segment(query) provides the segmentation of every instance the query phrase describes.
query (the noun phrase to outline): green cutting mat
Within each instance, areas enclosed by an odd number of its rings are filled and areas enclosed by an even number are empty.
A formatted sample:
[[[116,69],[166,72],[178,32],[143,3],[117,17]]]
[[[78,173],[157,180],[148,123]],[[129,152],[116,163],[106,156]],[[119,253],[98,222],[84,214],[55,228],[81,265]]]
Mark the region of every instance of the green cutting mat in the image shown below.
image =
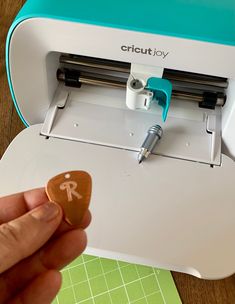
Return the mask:
[[[62,271],[63,277],[63,284],[60,293],[52,304],[141,304],[181,304],[181,302],[170,272],[149,267],[126,263],[118,261],[95,257],[95,256],[82,255]]]

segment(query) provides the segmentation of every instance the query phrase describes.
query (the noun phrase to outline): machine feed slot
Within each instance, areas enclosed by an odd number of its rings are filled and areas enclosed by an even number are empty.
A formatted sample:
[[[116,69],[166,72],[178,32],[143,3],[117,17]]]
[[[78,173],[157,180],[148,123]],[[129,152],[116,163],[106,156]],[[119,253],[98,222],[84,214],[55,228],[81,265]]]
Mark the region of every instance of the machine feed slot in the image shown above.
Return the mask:
[[[157,124],[161,125],[164,131],[164,135],[156,150],[152,153],[168,157],[219,166],[221,163],[221,111],[219,106],[214,110],[201,109],[193,102],[173,103],[170,109],[169,116],[166,122],[162,125],[161,114],[157,106],[153,107],[150,111],[133,111],[127,108],[125,104],[125,91],[121,89],[90,85],[84,85],[80,88],[66,87],[62,82],[58,86],[54,99],[48,111],[41,131],[41,135],[49,137],[54,137],[69,140],[89,143],[104,146],[111,148],[130,150],[138,153],[148,130],[151,126]]]

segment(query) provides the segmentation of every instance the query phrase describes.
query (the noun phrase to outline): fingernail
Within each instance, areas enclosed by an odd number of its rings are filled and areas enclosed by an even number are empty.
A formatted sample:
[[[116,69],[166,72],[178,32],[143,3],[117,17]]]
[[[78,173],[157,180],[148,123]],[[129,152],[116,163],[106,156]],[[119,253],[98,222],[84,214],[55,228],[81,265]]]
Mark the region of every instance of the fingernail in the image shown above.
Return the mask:
[[[50,202],[49,202],[42,205],[33,211],[31,214],[35,219],[42,221],[47,222],[51,221],[57,217],[60,211],[60,209],[58,205],[54,203]]]

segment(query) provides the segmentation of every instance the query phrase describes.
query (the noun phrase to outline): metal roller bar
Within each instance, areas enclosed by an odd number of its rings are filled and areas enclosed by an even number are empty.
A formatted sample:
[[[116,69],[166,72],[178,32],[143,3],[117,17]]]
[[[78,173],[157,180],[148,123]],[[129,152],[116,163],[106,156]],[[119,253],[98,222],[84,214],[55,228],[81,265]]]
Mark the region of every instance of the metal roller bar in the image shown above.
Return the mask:
[[[85,84],[103,86],[117,88],[124,88],[126,87],[126,83],[125,78],[123,82],[122,78],[115,77],[111,76],[106,76],[102,78],[99,77],[99,75],[95,76],[87,75],[82,75],[81,73],[81,75],[79,78],[80,83]]]
[[[174,92],[173,90],[172,96],[173,98],[188,101],[192,101],[197,102],[200,104],[204,102],[206,97],[205,93],[197,94],[198,93],[183,92],[175,90]],[[224,105],[226,101],[226,96],[222,93],[218,93],[216,97],[216,106],[224,106]]]
[[[127,63],[110,60],[93,58],[91,57],[69,55],[61,55],[60,58],[60,63],[66,64],[70,64],[88,67],[112,71],[126,73],[130,73],[130,69],[131,65]]]
[[[116,61],[89,57],[73,55],[61,55],[60,59],[60,63],[86,67],[118,72],[130,74],[131,64],[123,62]],[[164,71],[163,77],[173,82],[175,81],[179,82],[205,86],[209,86],[213,87],[213,90],[216,91],[219,89],[225,89],[229,86],[226,78],[204,75],[187,72],[178,71],[166,69]]]
[[[83,84],[102,86],[114,88],[121,88],[126,89],[127,79],[118,77],[98,74],[91,75],[82,73],[78,71],[74,70],[62,69],[58,69],[57,74],[57,79],[64,82],[68,86],[75,87],[79,87]],[[172,97],[178,99],[191,101],[198,102],[199,104],[204,102],[206,98],[210,98],[206,96],[204,91],[198,93],[190,92],[183,92],[179,90],[173,90]],[[215,102],[216,106],[223,106],[226,100],[226,96],[222,93],[214,93]],[[207,94],[213,94],[212,92]]]
[[[114,88],[124,88],[126,87],[127,79],[113,76],[97,74],[82,73],[78,71],[74,70],[62,69],[58,69],[57,74],[57,78],[59,81],[63,81],[67,85],[73,87],[80,87],[82,83],[83,84],[102,86]]]

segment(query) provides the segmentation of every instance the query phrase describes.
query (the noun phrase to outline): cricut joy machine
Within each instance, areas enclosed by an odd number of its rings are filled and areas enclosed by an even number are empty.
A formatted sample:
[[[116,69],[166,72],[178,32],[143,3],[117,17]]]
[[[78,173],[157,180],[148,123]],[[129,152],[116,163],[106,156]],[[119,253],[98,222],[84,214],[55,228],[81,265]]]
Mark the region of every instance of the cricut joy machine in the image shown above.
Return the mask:
[[[7,69],[12,96],[19,115],[27,127],[12,143],[0,162],[0,196],[45,185],[52,176],[68,170],[84,170],[90,173],[93,179],[93,190],[91,208],[94,221],[88,230],[89,244],[87,253],[189,273],[199,277],[215,279],[231,275],[235,270],[235,145],[235,4],[234,0],[183,1],[179,0],[134,2],[121,0],[113,2],[103,0],[90,2],[82,1],[28,0],[14,22],[9,32],[6,51]],[[149,128],[156,124],[162,125],[163,135],[152,156],[139,166],[137,159],[139,150]]]

